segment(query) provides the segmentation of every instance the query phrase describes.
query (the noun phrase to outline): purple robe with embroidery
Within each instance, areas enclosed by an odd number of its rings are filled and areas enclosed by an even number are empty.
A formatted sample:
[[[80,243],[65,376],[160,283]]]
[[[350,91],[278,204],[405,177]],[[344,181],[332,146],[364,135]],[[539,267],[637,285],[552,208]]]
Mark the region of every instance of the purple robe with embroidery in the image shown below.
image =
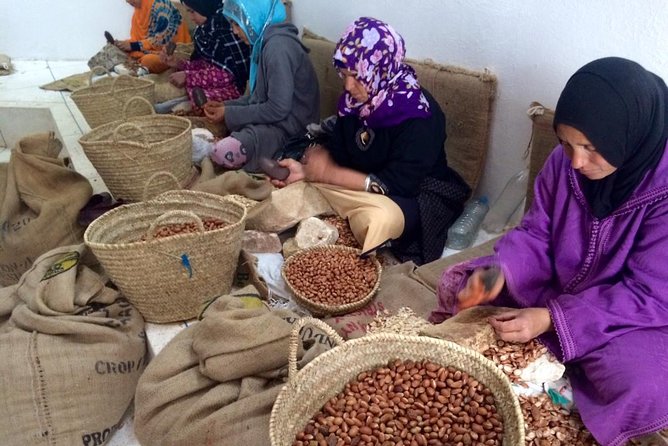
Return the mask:
[[[505,274],[507,294],[498,302],[520,307],[548,307],[556,331],[541,338],[555,355],[568,365],[576,404],[586,425],[601,444],[612,446],[625,444],[628,439],[668,427],[668,264],[668,150],[655,169],[650,170],[626,203],[605,218],[597,219],[592,216],[578,183],[578,175],[571,167],[562,147],[558,146],[550,156],[536,181],[534,203],[520,225],[499,241],[495,248]]]

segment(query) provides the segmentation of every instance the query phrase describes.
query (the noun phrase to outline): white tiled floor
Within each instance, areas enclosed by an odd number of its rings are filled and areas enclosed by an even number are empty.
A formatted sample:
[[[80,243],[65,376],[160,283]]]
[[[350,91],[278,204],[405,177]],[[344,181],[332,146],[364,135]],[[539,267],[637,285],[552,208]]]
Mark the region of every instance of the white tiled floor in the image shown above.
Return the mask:
[[[29,108],[48,108],[58,128],[58,133],[73,163],[76,170],[90,180],[95,193],[105,191],[106,187],[93,167],[83,153],[77,140],[90,128],[76,106],[69,97],[70,93],[45,90],[40,89],[39,86],[70,75],[89,71],[85,61],[31,61],[13,60],[14,72],[7,76],[0,76],[0,108],[12,107]],[[10,155],[4,139],[0,135],[0,161],[6,161]]]

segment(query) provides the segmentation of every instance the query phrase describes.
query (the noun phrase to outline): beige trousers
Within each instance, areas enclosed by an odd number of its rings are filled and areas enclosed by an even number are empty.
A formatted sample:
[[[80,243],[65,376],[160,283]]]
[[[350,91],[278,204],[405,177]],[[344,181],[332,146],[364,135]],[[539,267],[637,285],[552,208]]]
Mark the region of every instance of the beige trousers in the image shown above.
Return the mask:
[[[403,213],[397,204],[386,196],[367,192],[347,190],[340,187],[321,183],[312,183],[318,189],[336,212],[342,217],[347,218],[354,236],[363,248],[364,254],[378,248],[386,242],[398,238],[403,232],[405,223]]]

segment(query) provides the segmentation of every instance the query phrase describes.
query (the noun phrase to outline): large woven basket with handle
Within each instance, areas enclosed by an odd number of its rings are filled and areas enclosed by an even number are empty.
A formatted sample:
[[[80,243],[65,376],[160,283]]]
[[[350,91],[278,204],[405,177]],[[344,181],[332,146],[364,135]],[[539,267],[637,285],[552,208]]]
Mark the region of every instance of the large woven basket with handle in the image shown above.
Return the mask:
[[[303,430],[313,416],[332,398],[341,392],[349,382],[355,379],[361,373],[384,367],[392,360],[413,361],[428,360],[443,367],[453,367],[466,373],[488,388],[494,397],[497,410],[503,421],[503,446],[524,446],[524,422],[518,400],[512,390],[510,381],[492,362],[476,352],[449,341],[422,336],[387,333],[372,334],[345,342],[330,326],[318,319],[306,318],[297,321],[293,327],[289,352],[289,380],[279,393],[272,410],[270,421],[270,437],[272,446],[292,446],[297,434]],[[301,370],[297,371],[297,353],[300,340],[299,333],[306,324],[313,324],[324,332],[339,345],[315,358]],[[456,444],[442,439],[442,444]],[[423,406],[432,407],[428,401]]]
[[[190,319],[197,316],[203,304],[214,297],[228,293],[231,289],[240,251],[246,216],[246,208],[235,200],[208,193],[183,190],[166,192],[148,201],[120,206],[104,214],[90,224],[84,235],[84,240],[98,259],[108,275],[130,302],[134,304],[148,322],[170,322]],[[197,226],[197,231],[160,238],[154,238],[156,231],[167,225],[193,223]],[[204,230],[202,221],[208,219],[222,220],[226,225],[220,229]]]
[[[136,96],[144,97],[152,105],[155,101],[155,86],[152,81],[126,75],[122,75],[115,77],[107,76],[93,82],[92,78],[95,74],[109,72],[102,67],[95,67],[90,72],[88,86],[74,91],[70,96],[91,128],[97,127],[119,119],[123,112],[124,107],[127,101]]]
[[[128,107],[136,103],[143,103],[149,112],[147,116],[138,116],[112,122],[96,128],[79,139],[84,152],[98,172],[114,197],[128,201],[141,201],[143,197],[144,187],[151,176],[158,172],[167,172],[173,175],[182,187],[191,179],[193,174],[192,161],[192,146],[191,125],[188,120],[175,116],[154,114],[152,105],[139,96],[129,100],[122,112],[125,116]]]

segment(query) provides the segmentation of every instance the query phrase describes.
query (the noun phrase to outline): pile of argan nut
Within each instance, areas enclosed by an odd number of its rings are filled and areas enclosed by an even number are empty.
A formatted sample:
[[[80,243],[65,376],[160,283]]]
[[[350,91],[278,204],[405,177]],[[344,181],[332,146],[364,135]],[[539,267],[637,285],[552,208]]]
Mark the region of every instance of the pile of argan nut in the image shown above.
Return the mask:
[[[474,445],[502,445],[504,428],[501,415],[497,411],[494,397],[490,390],[473,377],[462,371],[452,367],[444,367],[426,360],[416,362],[410,361],[392,360],[387,366],[361,373],[355,379],[348,383],[342,392],[330,399],[296,436],[292,446],[406,446],[451,445],[455,446]]]
[[[530,446],[593,446],[597,445],[591,434],[584,426],[577,412],[568,410],[555,405],[546,394],[542,394],[538,396],[527,397],[523,396],[519,397],[521,407],[525,422],[525,445]]]
[[[336,242],[337,245],[341,245],[356,248],[362,248],[358,242],[355,238],[347,219],[337,216],[327,216],[320,218],[325,222],[333,226],[337,229],[339,236],[338,240]]]
[[[591,434],[584,426],[577,412],[568,410],[555,405],[546,394],[533,397],[520,396],[519,399],[525,421],[525,442],[527,446],[569,446],[573,445],[584,446],[596,445]],[[484,356],[496,363],[498,368],[514,383],[527,388],[520,376],[523,368],[543,355],[547,355],[548,360],[557,361],[544,345],[534,339],[527,343],[515,343],[498,340],[483,352]]]
[[[548,359],[552,361],[556,361],[547,348],[534,339],[527,343],[520,343],[506,342],[502,340],[497,340],[496,344],[491,344],[489,348],[482,352],[483,355],[497,364],[498,368],[513,382],[522,385],[523,383],[520,378],[521,370],[525,368],[528,364],[534,361],[543,355],[548,355]]]
[[[330,306],[336,306],[354,303],[366,297],[373,289],[379,278],[375,263],[369,258],[360,258],[357,252],[323,248],[302,251],[292,256],[285,266],[285,275],[290,286],[303,297],[313,302]]]
[[[152,234],[146,234],[142,236],[141,241],[164,238],[176,235],[189,233],[200,232],[198,225],[194,222],[181,223],[167,224],[159,226],[154,230]],[[223,220],[212,218],[201,218],[205,232],[218,229],[225,227],[227,225]]]

